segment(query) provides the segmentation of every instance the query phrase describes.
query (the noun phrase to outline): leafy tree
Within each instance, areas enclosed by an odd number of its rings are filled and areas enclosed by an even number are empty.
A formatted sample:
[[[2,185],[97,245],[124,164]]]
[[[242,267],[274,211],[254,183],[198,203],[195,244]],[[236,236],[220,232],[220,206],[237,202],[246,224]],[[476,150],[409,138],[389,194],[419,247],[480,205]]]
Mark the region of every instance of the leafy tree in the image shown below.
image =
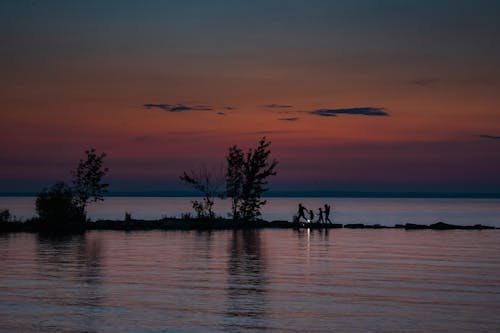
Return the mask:
[[[58,182],[48,189],[45,189],[40,192],[36,200],[36,211],[42,221],[51,224],[60,224],[68,222],[81,222],[85,221],[85,215],[76,204],[71,187],[63,182]]]
[[[268,183],[267,179],[271,176],[277,175],[275,169],[278,163],[277,159],[269,160],[271,152],[269,148],[271,142],[264,137],[259,140],[257,148],[248,150],[246,154],[239,148],[235,146],[230,147],[227,159],[226,182],[226,195],[232,199],[232,211],[233,219],[241,219],[249,221],[254,220],[261,215],[260,210],[261,206],[266,205],[266,200],[261,200],[261,195],[269,189],[265,187]]]
[[[213,209],[214,201],[216,197],[221,197],[222,195],[221,190],[223,183],[222,169],[213,168],[209,169],[206,165],[202,165],[196,170],[192,170],[189,172],[185,172],[179,177],[182,181],[190,185],[203,194],[203,198],[201,202],[196,200],[191,202],[198,218],[214,218],[215,216]]]
[[[89,202],[95,202],[104,200],[103,194],[107,192],[108,184],[102,182],[102,178],[107,174],[108,169],[103,166],[105,155],[105,153],[97,154],[94,148],[85,151],[86,159],[80,159],[77,169],[73,171],[73,193],[76,206],[84,213],[86,207]]]
[[[94,201],[103,200],[103,195],[107,190],[108,184],[102,183],[102,179],[109,170],[103,167],[103,162],[105,154],[97,154],[94,148],[86,151],[86,160],[80,160],[77,168],[71,173],[73,174],[72,187],[62,181],[55,184],[50,188],[42,190],[38,195],[36,202],[36,210],[41,220],[49,224],[54,224],[59,225],[68,222],[85,222],[86,218],[86,213],[85,208],[90,201]]]
[[[240,207],[242,188],[244,181],[244,172],[243,168],[244,162],[244,154],[242,150],[235,145],[231,147],[230,146],[228,155],[226,159],[227,164],[226,175],[226,196],[231,198],[231,204],[232,216],[234,220],[240,219]]]

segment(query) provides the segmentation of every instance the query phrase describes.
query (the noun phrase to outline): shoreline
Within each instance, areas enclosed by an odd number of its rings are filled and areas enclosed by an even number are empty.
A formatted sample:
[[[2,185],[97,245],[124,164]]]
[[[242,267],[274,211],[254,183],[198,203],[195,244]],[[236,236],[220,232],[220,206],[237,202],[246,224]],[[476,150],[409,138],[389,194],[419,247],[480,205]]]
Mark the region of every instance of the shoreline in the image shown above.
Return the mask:
[[[63,233],[82,232],[96,230],[137,231],[159,230],[172,231],[209,230],[271,229],[317,229],[321,230],[328,229],[391,229],[414,230],[496,230],[500,228],[478,224],[465,226],[449,224],[443,222],[439,222],[428,225],[408,223],[404,224],[397,224],[393,226],[385,226],[378,224],[371,225],[358,223],[358,224],[317,223],[293,222],[282,220],[269,221],[261,220],[249,222],[245,221],[235,221],[228,219],[215,219],[211,220],[203,219],[191,219],[167,218],[159,220],[139,220],[135,219],[127,220],[99,220],[87,222],[81,224],[49,225],[37,220],[32,220],[25,222],[6,222],[0,223],[0,233],[22,232],[37,233]]]
[[[264,198],[371,198],[375,199],[379,198],[384,199],[456,199],[500,199],[500,192],[455,192],[403,191],[386,192],[368,191],[273,191],[262,196]],[[179,191],[135,191],[126,192],[111,192],[104,195],[104,198],[129,197],[157,198],[194,198],[199,197],[199,192]],[[0,192],[0,197],[36,197],[40,191],[28,191],[26,192]]]

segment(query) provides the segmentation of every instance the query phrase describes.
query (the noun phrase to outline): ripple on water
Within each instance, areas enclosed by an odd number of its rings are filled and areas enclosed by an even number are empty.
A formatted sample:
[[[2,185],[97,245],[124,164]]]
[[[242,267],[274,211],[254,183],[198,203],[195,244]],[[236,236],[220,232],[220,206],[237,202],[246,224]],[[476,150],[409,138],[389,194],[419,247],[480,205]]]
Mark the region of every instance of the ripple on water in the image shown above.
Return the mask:
[[[227,331],[328,332],[332,331],[415,332],[445,331],[454,332],[495,332],[500,330],[500,262],[500,234],[496,230],[484,231],[337,230],[331,231],[247,230],[211,232],[91,232],[81,235],[54,238],[30,234],[0,235],[0,332],[96,332]]]

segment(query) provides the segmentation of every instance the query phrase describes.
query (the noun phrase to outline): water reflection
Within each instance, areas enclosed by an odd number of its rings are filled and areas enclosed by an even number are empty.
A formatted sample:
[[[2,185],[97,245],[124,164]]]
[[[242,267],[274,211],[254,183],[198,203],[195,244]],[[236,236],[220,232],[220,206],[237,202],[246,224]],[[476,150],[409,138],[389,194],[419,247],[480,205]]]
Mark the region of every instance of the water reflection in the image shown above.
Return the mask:
[[[197,254],[202,256],[208,263],[213,257],[212,253],[213,253],[214,242],[213,231],[209,230],[199,230],[195,232],[195,250]]]
[[[58,236],[48,235],[38,235],[37,240],[37,255],[41,275],[54,276],[71,280],[76,277],[81,278],[82,282],[90,284],[95,284],[99,282],[101,276],[102,244],[100,239],[88,237],[84,234],[78,235],[62,235]]]
[[[331,231],[327,228],[322,228],[316,229],[312,228],[305,228],[301,229],[294,229],[294,233],[297,237],[299,241],[300,247],[310,249],[311,240],[315,242],[319,240],[322,245],[328,246],[331,237],[330,235]]]
[[[103,292],[101,287],[103,248],[101,239],[90,237],[86,234],[79,235],[38,235],[37,239],[36,258],[38,265],[38,279],[44,288],[40,289],[38,298],[40,302],[54,307],[54,315],[41,322],[41,326],[47,329],[77,326],[78,330],[91,331],[98,329],[97,318],[101,311],[103,299]],[[80,319],[76,322],[66,322],[68,314],[74,314]],[[71,306],[69,313],[66,306]]]
[[[259,230],[238,230],[233,232],[229,250],[230,254],[227,268],[228,272],[227,315],[230,321],[229,326],[246,327],[256,327],[260,326],[258,322],[266,316],[266,259],[265,252],[262,248],[262,242]]]
[[[497,332],[500,325],[499,263],[500,243],[497,231],[450,231],[438,232],[393,230],[330,230],[328,234],[319,230],[301,231],[294,234],[289,230],[266,229],[258,231],[220,231],[209,233],[151,231],[147,232],[90,232],[85,235],[54,239],[27,233],[11,234],[7,237],[0,237],[0,332],[96,332],[103,333],[126,332],[254,332],[260,330],[287,332],[360,332],[368,331],[393,332],[409,331],[418,332]]]

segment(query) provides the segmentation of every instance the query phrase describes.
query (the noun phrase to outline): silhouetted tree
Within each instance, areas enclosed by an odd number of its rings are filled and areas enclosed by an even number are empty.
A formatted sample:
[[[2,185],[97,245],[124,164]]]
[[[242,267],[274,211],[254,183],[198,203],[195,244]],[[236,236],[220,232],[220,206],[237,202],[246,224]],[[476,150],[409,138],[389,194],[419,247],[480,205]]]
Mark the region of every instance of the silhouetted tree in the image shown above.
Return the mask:
[[[196,170],[191,170],[189,173],[185,172],[180,177],[180,179],[202,193],[203,197],[202,202],[198,201],[192,201],[193,208],[199,218],[214,218],[213,205],[216,197],[221,197],[223,193],[221,190],[223,183],[222,169],[213,168],[209,169],[206,165],[202,165]]]
[[[6,222],[10,221],[12,217],[10,212],[9,209],[0,209],[0,222]]]
[[[103,200],[103,195],[107,190],[108,184],[102,183],[102,179],[109,170],[103,166],[103,161],[105,154],[97,154],[94,148],[86,151],[86,160],[80,160],[76,170],[72,171],[73,178],[71,186],[63,182],[56,183],[51,188],[42,190],[38,195],[36,202],[36,210],[41,220],[49,224],[54,224],[60,226],[64,223],[65,225],[77,222],[82,223],[86,221],[86,213],[85,208],[90,201],[94,201]]]
[[[264,137],[259,140],[257,148],[253,149],[249,149],[247,153],[243,154],[242,150],[236,146],[230,147],[227,159],[226,182],[226,195],[232,199],[233,219],[254,220],[261,215],[260,210],[261,206],[266,205],[266,200],[261,200],[261,195],[269,189],[265,187],[268,183],[267,179],[271,176],[276,175],[275,169],[278,163],[277,159],[269,160],[271,152],[269,148],[271,142]]]
[[[109,169],[103,166],[105,155],[105,153],[97,154],[94,148],[85,151],[86,159],[80,159],[77,169],[73,171],[73,193],[76,206],[80,209],[83,214],[88,203],[90,202],[103,201],[103,194],[107,192],[108,184],[102,182],[102,179],[107,173]]]
[[[226,175],[226,196],[231,198],[231,206],[232,212],[231,214],[234,220],[240,219],[240,206],[242,190],[243,185],[245,177],[244,176],[244,171],[243,167],[244,163],[244,154],[242,150],[235,145],[231,147],[230,146],[228,155],[226,159],[227,164]]]
[[[63,182],[58,182],[48,189],[45,189],[40,192],[36,200],[36,211],[42,221],[51,224],[59,224],[73,222],[85,222],[85,215],[76,204],[71,187]]]

